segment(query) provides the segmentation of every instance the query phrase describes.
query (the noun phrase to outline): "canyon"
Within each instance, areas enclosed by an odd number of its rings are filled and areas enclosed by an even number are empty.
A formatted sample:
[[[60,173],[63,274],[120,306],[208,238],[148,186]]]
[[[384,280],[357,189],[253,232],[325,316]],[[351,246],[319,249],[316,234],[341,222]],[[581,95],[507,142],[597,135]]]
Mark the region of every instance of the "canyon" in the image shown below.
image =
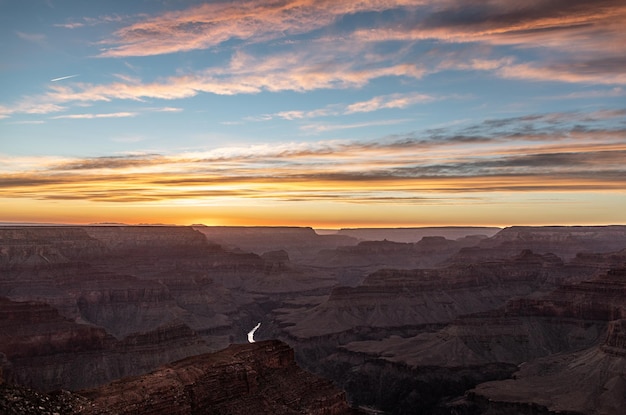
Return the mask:
[[[515,414],[619,414],[626,403],[626,226],[356,229],[317,232],[311,228],[273,227],[146,226],[96,225],[92,226],[0,226],[0,372],[5,396],[35,396],[88,413],[206,413],[264,413],[346,413]],[[254,343],[248,344],[247,333],[260,322]]]

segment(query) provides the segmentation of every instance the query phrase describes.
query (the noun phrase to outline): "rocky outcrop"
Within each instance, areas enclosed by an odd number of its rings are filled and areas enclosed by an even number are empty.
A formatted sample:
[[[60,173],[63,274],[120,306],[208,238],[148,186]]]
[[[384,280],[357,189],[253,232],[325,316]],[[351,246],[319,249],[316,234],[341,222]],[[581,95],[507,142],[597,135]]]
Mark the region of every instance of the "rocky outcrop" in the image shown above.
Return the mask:
[[[301,310],[279,310],[278,318],[292,336],[304,338],[338,333],[360,327],[386,328],[448,323],[461,315],[490,310],[500,307],[511,298],[530,294],[541,287],[552,286],[554,276],[562,272],[563,263],[553,255],[537,255],[527,251],[507,261],[452,266],[443,269],[391,270],[380,270],[368,276],[361,286],[353,287],[336,287],[325,302],[311,309]]]
[[[44,391],[59,389],[74,389],[98,385],[126,375],[143,373],[169,361],[208,351],[208,347],[190,328],[179,322],[159,327],[148,332],[134,334],[121,341],[116,339],[100,327],[88,324],[80,324],[59,315],[57,310],[46,304],[34,302],[16,302],[0,297],[0,352],[4,357],[1,368],[4,378],[16,384],[25,385]]]
[[[208,243],[201,233],[196,231],[189,227],[175,226],[88,226],[81,228],[91,237],[103,243],[112,255],[120,255],[128,257],[147,256],[153,257],[161,255],[171,256],[203,256],[210,252],[222,251],[218,245]]]
[[[107,248],[103,243],[89,236],[84,229],[72,227],[0,227],[0,269],[7,269],[23,267],[45,266],[51,264],[65,263],[72,261],[90,259],[107,254]]]
[[[352,237],[362,241],[378,241],[387,240],[396,242],[413,243],[418,241],[425,237],[442,237],[448,239],[458,239],[473,235],[483,235],[489,237],[497,233],[502,228],[492,227],[417,227],[415,228],[344,228],[339,230],[337,234]]]
[[[547,295],[537,298],[524,298],[512,301],[507,305],[505,310],[508,315],[535,316],[545,316],[586,320],[608,321],[626,318],[626,268],[609,270],[606,274],[590,280],[572,284],[563,285]]]
[[[474,401],[481,409],[490,413],[513,413],[525,413],[605,415],[621,415],[626,407],[626,356],[607,353],[598,346],[582,351],[564,354],[558,354],[535,360],[522,365],[512,379],[482,383],[468,393],[470,400]],[[502,408],[508,408],[509,412],[502,412]]]
[[[143,376],[124,378],[110,384],[78,392],[60,391],[45,393],[9,383],[0,383],[0,412],[9,415],[21,415],[25,414],[44,415],[62,414],[69,415],[115,415],[134,414],[171,415],[213,414],[236,415],[261,414],[294,415],[299,414],[322,415],[342,415],[357,414],[347,404],[344,393],[328,381],[300,369],[295,363],[292,349],[278,341],[266,341],[245,345],[233,345],[219,352],[199,355],[171,363]]]
[[[339,247],[333,250],[324,250],[319,253],[312,262],[324,267],[366,267],[373,271],[382,268],[432,268],[444,261],[464,247],[477,245],[484,237],[475,236],[462,238],[458,240],[450,240],[440,236],[430,236],[422,238],[418,243],[411,243],[395,242],[386,240],[380,241],[364,241],[355,246],[349,246]]]
[[[390,336],[384,339],[352,342],[342,347],[347,351],[382,361],[405,365],[422,373],[434,367],[456,371],[470,369],[486,374],[496,364],[518,365],[520,369],[511,379],[477,385],[468,395],[469,402],[457,402],[447,409],[453,413],[482,414],[507,414],[514,413],[547,414],[565,413],[580,414],[619,414],[625,403],[626,355],[626,324],[624,320],[626,269],[619,268],[584,282],[566,284],[547,294],[510,300],[505,306],[498,309],[459,317],[441,329],[423,332],[411,337]]]
[[[285,250],[294,261],[301,261],[312,257],[319,251],[323,249],[330,249],[340,246],[357,244],[357,240],[351,237],[342,235],[319,235],[312,228],[304,227],[252,227],[230,226],[197,226],[193,228],[205,235],[208,240],[233,250],[241,250],[247,252],[252,252],[260,255],[270,251],[276,251]]]
[[[0,383],[0,413],[4,415],[67,415],[80,414],[84,408],[91,404],[88,400],[80,396],[74,394],[68,391],[58,391],[50,394],[37,391],[23,386],[5,383]]]
[[[569,370],[548,358],[592,351],[607,374],[623,355],[625,324],[624,288],[626,253],[619,231],[624,227],[507,228],[495,237],[466,237],[457,241],[436,235],[404,242],[385,240],[333,245],[345,236],[330,241],[305,228],[244,228],[238,236],[232,227],[218,231],[256,247],[257,252],[233,245],[220,247],[192,228],[176,227],[91,226],[87,227],[0,227],[0,297],[0,312],[6,311],[0,323],[0,367],[9,380],[46,389],[92,387],[128,375],[140,375],[177,359],[220,349],[235,341],[243,342],[251,328],[262,322],[255,339],[282,338],[294,346],[300,365],[331,377],[348,390],[352,402],[399,412],[441,413],[444,400],[486,381],[509,377],[521,363],[545,362],[544,367]],[[220,389],[240,391],[241,378],[252,379],[259,370],[240,356],[245,371],[231,379]],[[464,409],[495,411],[485,394],[477,392]],[[588,377],[608,391],[620,391],[618,378]],[[189,384],[164,383],[185,394],[194,391],[188,403],[204,392]],[[551,409],[524,396],[516,401],[501,400],[502,405],[533,405],[545,412]],[[334,259],[319,263],[305,263],[322,249]],[[444,266],[438,262],[451,255],[455,260]],[[131,383],[128,390],[140,391],[138,384]],[[285,414],[293,409],[281,400]],[[258,387],[275,381],[261,380]]]
[[[172,363],[143,376],[123,379],[99,388],[78,392],[93,403],[92,407],[85,410],[83,414],[99,414],[104,411],[121,415],[143,413],[170,415],[204,413],[237,415],[252,414],[300,414],[339,415],[352,413],[345,399],[344,393],[329,382],[302,370],[295,363],[293,350],[280,341],[263,341],[252,344],[233,345],[217,353],[199,355]]]
[[[250,324],[264,316],[263,301],[273,305],[273,296],[292,296],[299,292],[327,293],[337,280],[327,273],[294,265],[284,251],[268,252],[263,259],[256,254],[230,252],[209,243],[201,233],[185,227],[113,226],[91,226],[87,227],[12,227],[0,230],[0,251],[6,255],[0,275],[0,295],[8,300],[0,306],[12,314],[11,304],[21,302],[30,307],[41,307],[53,316],[54,321],[30,326],[32,345],[48,348],[46,352],[31,350],[26,338],[0,344],[0,351],[23,349],[23,355],[10,354],[7,369],[15,381],[45,389],[82,387],[99,384],[126,375],[143,373],[161,364],[193,354],[221,349],[234,340],[244,340]],[[91,349],[85,349],[88,340],[82,333],[90,328],[105,339]],[[51,347],[48,338],[72,336],[76,331],[81,334],[61,347]],[[33,253],[45,253],[45,259],[32,260]]]
[[[538,254],[552,253],[567,261],[582,253],[598,253],[615,252],[626,248],[626,226],[616,225],[612,226],[580,226],[566,227],[552,226],[540,227],[514,226],[503,229],[495,235],[482,241],[475,247],[464,248],[449,261],[453,263],[461,263],[474,262],[481,260],[502,259],[510,256],[525,249],[530,249]]]

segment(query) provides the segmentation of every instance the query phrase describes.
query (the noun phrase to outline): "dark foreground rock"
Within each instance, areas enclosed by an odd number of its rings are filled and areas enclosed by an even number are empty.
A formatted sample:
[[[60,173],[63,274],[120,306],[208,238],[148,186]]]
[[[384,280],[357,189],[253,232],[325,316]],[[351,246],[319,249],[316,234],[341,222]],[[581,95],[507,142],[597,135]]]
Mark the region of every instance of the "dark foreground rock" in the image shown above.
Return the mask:
[[[284,414],[339,415],[356,413],[347,405],[344,393],[330,382],[299,368],[294,361],[294,350],[281,341],[270,340],[251,344],[232,345],[220,352],[204,354],[184,359],[164,366],[146,375],[124,378],[102,387],[75,392],[57,392],[45,394],[27,388],[4,384],[0,386],[0,411],[4,414],[60,414],[103,415],[144,414],[161,415],[214,414]]]

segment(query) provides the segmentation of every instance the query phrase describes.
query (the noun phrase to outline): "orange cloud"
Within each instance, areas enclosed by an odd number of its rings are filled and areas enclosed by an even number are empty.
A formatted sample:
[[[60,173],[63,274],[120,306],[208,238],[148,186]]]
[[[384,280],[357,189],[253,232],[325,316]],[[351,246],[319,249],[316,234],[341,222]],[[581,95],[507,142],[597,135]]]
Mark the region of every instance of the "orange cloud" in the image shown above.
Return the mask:
[[[624,128],[618,125],[625,111],[613,110],[584,113],[559,113],[490,120],[456,129],[431,131],[370,141],[325,141],[317,143],[289,143],[240,147],[226,147],[210,151],[164,155],[148,154],[80,159],[38,158],[0,158],[0,197],[58,201],[80,200],[115,203],[181,203],[186,201],[208,203],[239,203],[244,200],[285,201],[327,201],[371,203],[418,203],[443,197],[462,198],[463,194],[505,192],[621,192],[626,188]],[[617,123],[615,129],[598,128],[606,122]]]
[[[327,25],[342,16],[359,12],[377,12],[422,4],[424,1],[414,0],[388,1],[384,0],[335,1],[327,0],[307,0],[269,1],[254,0],[232,3],[217,3],[205,4],[180,11],[170,12],[144,20],[118,30],[114,38],[103,43],[113,45],[104,49],[100,56],[108,57],[145,56],[210,48],[231,39],[241,39],[255,42],[264,41],[288,34],[305,33]]]

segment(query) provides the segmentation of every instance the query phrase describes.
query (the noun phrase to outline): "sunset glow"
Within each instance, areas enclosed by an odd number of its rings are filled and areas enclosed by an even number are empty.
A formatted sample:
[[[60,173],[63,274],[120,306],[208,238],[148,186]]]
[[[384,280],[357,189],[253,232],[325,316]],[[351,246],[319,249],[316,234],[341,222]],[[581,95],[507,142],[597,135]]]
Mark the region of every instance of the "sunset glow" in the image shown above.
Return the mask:
[[[498,0],[477,4],[461,1],[369,1],[103,2],[36,0],[24,2],[0,1],[3,94],[0,98],[0,222],[90,223],[100,222],[337,227],[376,226],[605,224],[626,223],[626,58],[626,5],[619,1],[581,2],[538,1],[524,5]]]

